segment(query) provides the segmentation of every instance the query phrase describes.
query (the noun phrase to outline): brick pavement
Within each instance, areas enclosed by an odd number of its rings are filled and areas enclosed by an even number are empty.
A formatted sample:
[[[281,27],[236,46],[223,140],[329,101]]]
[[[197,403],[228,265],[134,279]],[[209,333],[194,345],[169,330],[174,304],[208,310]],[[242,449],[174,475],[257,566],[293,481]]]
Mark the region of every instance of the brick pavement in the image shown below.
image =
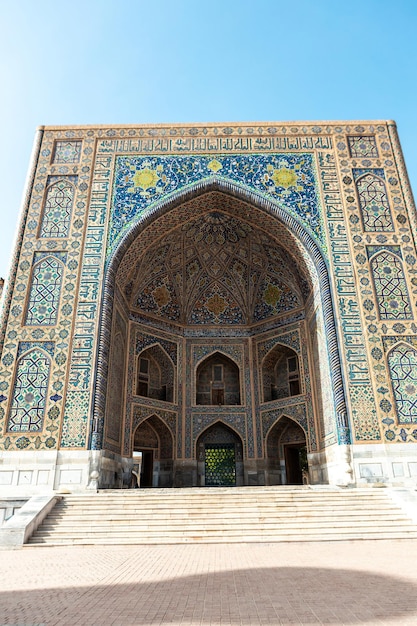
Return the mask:
[[[204,545],[60,547],[52,548],[28,547],[21,550],[0,552],[0,624],[18,626],[53,626],[84,625],[114,626],[193,625],[209,626],[308,625],[312,624],[386,626],[417,626],[417,541],[324,542],[320,543]]]

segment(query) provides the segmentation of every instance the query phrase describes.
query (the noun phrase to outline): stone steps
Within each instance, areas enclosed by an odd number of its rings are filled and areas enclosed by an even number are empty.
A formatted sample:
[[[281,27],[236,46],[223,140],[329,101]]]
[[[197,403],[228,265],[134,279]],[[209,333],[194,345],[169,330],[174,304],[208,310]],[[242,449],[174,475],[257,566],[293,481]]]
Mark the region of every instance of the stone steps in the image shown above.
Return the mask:
[[[183,515],[151,516],[152,515],[141,516],[140,519],[131,519],[114,515],[97,518],[93,516],[83,516],[82,523],[84,527],[90,524],[95,527],[105,526],[110,522],[116,522],[119,524],[127,524],[142,525],[146,524],[163,525],[169,520],[173,525],[178,524],[183,524],[187,521],[196,524],[205,524],[209,518],[211,522],[232,524],[235,520],[234,514],[213,516],[208,511],[203,515],[190,515],[188,512]],[[353,523],[364,523],[368,521],[371,523],[386,521],[391,522],[404,520],[403,516],[395,514],[373,515],[364,520],[362,515],[322,515],[322,516],[306,511],[303,517],[304,521],[319,522],[323,524],[327,523],[332,524],[336,520],[340,523],[346,522]],[[243,518],[246,522],[251,521],[256,521],[260,519],[266,519],[275,523],[281,521],[289,523],[297,517],[293,514],[280,515],[279,512],[267,515],[265,511],[259,511],[259,513],[252,512],[244,515]],[[73,527],[80,519],[76,516],[72,516],[67,518],[50,518],[43,524],[43,528],[51,527],[55,528],[60,527]]]
[[[29,540],[29,544],[46,545],[137,544],[266,542],[417,538],[417,528],[392,501],[388,494],[378,489],[317,489],[306,487],[258,487],[254,488],[222,488],[133,490],[101,492],[91,495],[67,495],[59,502]]]

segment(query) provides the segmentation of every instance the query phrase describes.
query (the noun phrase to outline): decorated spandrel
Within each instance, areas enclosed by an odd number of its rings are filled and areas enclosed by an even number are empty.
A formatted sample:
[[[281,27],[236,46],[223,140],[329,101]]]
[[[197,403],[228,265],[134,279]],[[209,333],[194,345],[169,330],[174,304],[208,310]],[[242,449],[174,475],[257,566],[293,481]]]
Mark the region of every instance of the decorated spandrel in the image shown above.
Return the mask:
[[[133,156],[121,156],[116,158],[116,167],[107,255],[110,256],[128,230],[157,202],[167,199],[180,190],[188,188],[201,181],[216,178],[231,182],[274,200],[305,225],[315,239],[324,247],[325,243],[324,231],[316,180],[317,178],[312,154],[286,154],[216,155],[181,156],[175,155],[145,157]]]

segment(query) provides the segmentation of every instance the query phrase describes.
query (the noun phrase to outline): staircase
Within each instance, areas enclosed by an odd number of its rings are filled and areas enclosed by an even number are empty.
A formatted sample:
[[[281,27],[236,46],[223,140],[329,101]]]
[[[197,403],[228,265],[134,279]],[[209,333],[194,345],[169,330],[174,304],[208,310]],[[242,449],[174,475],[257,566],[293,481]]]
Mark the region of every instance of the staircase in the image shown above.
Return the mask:
[[[28,544],[59,545],[122,544],[157,544],[316,541],[368,539],[392,539],[417,538],[417,527],[390,498],[389,494],[382,489],[349,489],[298,487],[236,487],[230,488],[157,489],[141,490],[104,491],[91,495],[69,495],[62,498],[30,539]]]

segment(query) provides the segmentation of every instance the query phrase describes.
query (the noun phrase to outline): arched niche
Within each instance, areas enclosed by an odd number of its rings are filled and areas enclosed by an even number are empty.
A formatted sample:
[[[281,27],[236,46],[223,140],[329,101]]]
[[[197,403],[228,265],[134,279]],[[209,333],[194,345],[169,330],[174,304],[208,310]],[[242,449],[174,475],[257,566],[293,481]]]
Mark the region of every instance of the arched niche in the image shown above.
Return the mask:
[[[379,316],[381,320],[413,319],[412,307],[409,295],[402,262],[400,256],[392,252],[388,249],[385,249],[372,256],[370,263],[371,273],[373,280],[378,304]]]
[[[243,485],[243,446],[241,437],[232,428],[220,421],[219,421],[209,427],[200,434],[196,444],[196,450],[198,465],[199,486],[236,486]]]
[[[156,344],[142,351],[137,357],[136,368],[136,386],[135,391],[136,395],[168,402],[173,402],[174,398],[174,381],[175,375],[173,363],[161,346]]]
[[[133,437],[133,456],[139,466],[140,480],[140,486],[145,487],[171,487],[173,483],[173,439],[170,430],[162,420],[156,415],[152,415],[140,423],[135,430]]]
[[[288,416],[282,415],[270,430],[266,438],[267,463],[268,479],[268,484],[302,484],[305,475],[307,471],[307,443],[306,434],[303,428],[296,422]]]
[[[281,344],[277,344],[265,357],[262,364],[262,375],[263,401],[267,402],[297,395],[302,392],[302,388],[300,374],[299,358],[296,352],[290,348]]]
[[[392,388],[396,407],[397,419],[398,424],[402,424],[409,425],[417,423],[417,349],[408,343],[401,341],[393,346],[389,351],[387,355],[387,360],[389,369]],[[389,410],[389,404],[386,399],[383,406]]]
[[[222,179],[215,179],[202,182],[154,205],[146,215],[135,223],[109,258],[106,268],[97,362],[97,387],[95,397],[93,431],[91,445],[93,449],[102,447],[103,409],[105,402],[105,385],[109,365],[107,357],[116,289],[118,298],[124,299],[123,293],[131,293],[131,276],[145,252],[162,241],[163,236],[190,220],[195,220],[213,210],[231,215],[272,238],[285,254],[290,256],[300,276],[304,277],[322,310],[325,332],[322,338],[326,345],[324,351],[329,364],[332,401],[329,405],[329,418],[336,427],[342,429],[345,443],[349,441],[349,434],[344,389],[332,299],[332,286],[329,279],[327,262],[316,241],[298,220],[275,202]],[[153,292],[156,297],[155,311],[172,305],[172,328],[182,324],[177,315],[172,296],[174,287],[169,283],[154,284]],[[216,300],[214,293],[212,310],[216,316],[220,306],[224,306],[219,295]],[[270,306],[279,310],[273,297]],[[195,336],[197,331],[195,326],[189,332]],[[175,289],[181,289],[180,281]],[[279,291],[278,286],[273,295]],[[215,319],[211,324],[216,325]]]
[[[62,278],[64,270],[64,264],[56,257],[52,255],[48,255],[35,263],[32,269],[31,283],[28,302],[27,304],[25,324],[32,326],[52,326],[56,324],[60,299]]]
[[[46,191],[41,224],[39,234],[43,238],[63,238],[68,237],[75,191],[75,186],[68,177],[63,177],[49,186]]]
[[[388,231],[394,231],[392,217],[386,188],[384,180],[375,174],[369,172],[357,178],[356,184],[359,200],[364,230],[369,232]]]
[[[241,401],[240,392],[240,375],[239,368],[234,361],[225,355],[217,352],[209,356],[198,365],[196,373],[196,405],[240,405]]]
[[[45,414],[51,364],[50,355],[40,348],[34,348],[20,356],[17,363],[9,414],[7,431],[12,433],[17,432],[35,432],[42,431]]]

